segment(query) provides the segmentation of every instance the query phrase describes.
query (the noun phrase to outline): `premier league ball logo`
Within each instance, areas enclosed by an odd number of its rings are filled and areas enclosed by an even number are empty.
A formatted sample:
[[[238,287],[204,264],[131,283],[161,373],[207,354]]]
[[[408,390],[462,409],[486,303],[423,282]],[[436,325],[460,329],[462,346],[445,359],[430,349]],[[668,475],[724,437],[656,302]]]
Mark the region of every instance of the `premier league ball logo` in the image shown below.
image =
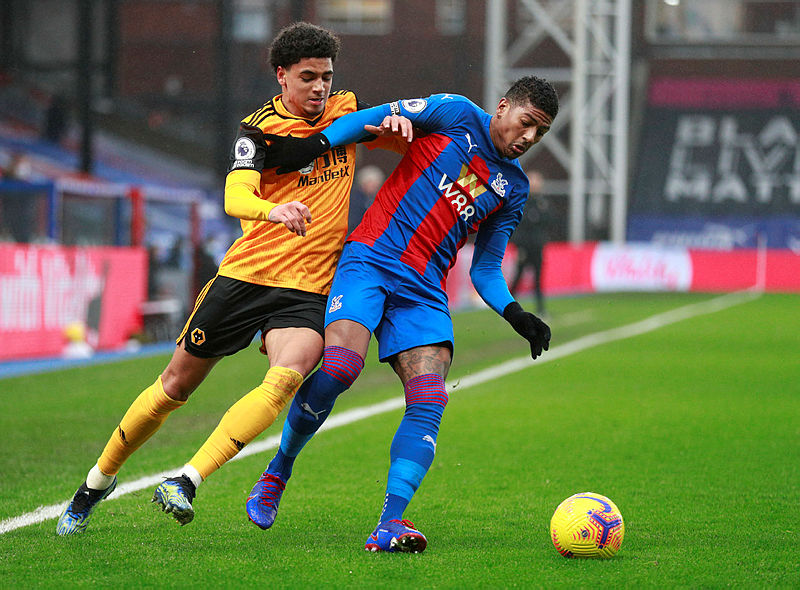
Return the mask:
[[[235,159],[233,167],[234,169],[245,168],[253,168],[254,166],[253,159],[256,153],[256,147],[254,141],[247,137],[240,137],[236,142],[234,148],[234,153]]]

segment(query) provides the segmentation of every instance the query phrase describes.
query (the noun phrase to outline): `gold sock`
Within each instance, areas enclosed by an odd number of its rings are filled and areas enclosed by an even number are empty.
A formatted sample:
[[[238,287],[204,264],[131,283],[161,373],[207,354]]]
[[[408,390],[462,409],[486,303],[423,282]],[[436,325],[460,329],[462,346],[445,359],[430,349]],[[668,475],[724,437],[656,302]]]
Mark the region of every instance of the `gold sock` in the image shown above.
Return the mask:
[[[97,463],[101,473],[108,475],[115,475],[130,455],[135,451],[157,431],[172,411],[182,406],[185,402],[175,400],[169,397],[164,391],[160,375],[155,383],[143,391],[130,406],[119,425],[110,438]]]
[[[283,367],[272,367],[267,373],[262,383],[239,400],[225,414],[217,427],[189,462],[200,474],[204,479],[233,457],[246,445],[270,426],[303,382],[303,377],[299,372]]]

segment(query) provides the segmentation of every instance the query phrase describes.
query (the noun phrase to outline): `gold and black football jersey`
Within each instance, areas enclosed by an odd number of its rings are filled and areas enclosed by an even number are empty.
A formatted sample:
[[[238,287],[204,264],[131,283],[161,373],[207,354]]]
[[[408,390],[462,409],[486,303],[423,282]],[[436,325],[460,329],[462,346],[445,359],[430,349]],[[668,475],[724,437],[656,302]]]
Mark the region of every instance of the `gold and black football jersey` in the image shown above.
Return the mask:
[[[278,175],[272,170],[263,170],[257,197],[276,205],[298,200],[309,208],[312,218],[304,237],[293,234],[281,223],[242,219],[241,224],[243,235],[232,244],[219,267],[219,275],[261,285],[291,288],[327,295],[346,234],[350,192],[353,180],[356,145],[352,144],[331,149],[301,171]],[[260,170],[266,148],[263,133],[306,137],[323,130],[339,117],[358,109],[356,95],[349,91],[337,91],[330,94],[323,114],[313,120],[294,115],[285,108],[279,95],[264,104],[259,110],[244,118],[232,150],[229,175],[235,175],[240,170]]]

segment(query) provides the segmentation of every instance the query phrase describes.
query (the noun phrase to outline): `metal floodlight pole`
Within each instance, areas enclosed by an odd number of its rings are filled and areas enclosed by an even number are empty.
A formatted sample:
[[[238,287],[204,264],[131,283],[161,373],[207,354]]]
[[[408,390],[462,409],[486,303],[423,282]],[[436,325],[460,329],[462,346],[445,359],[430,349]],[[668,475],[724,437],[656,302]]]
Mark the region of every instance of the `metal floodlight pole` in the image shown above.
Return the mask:
[[[484,79],[484,108],[491,113],[502,93],[501,89],[507,80],[507,66],[504,46],[507,32],[506,15],[507,9],[506,0],[488,0],[486,6],[486,21]]]
[[[586,195],[587,174],[585,155],[586,112],[585,107],[587,94],[586,61],[581,57],[586,55],[587,37],[585,21],[587,17],[587,0],[576,0],[575,16],[574,55],[573,54],[571,96],[573,105],[570,138],[571,156],[569,204],[569,218],[568,235],[571,242],[580,243],[585,240]]]
[[[615,41],[616,47],[615,64],[614,121],[614,165],[611,216],[611,240],[617,243],[623,243],[626,237],[628,182],[628,150],[630,107],[630,93],[631,29],[632,29],[630,0],[619,0],[615,24]]]
[[[542,150],[550,152],[569,180],[568,236],[571,242],[580,243],[586,239],[588,214],[593,229],[608,233],[609,238],[617,242],[624,242],[627,219],[628,138],[630,65],[631,0],[566,0],[547,2],[543,0],[515,0],[513,32],[508,28],[508,8],[506,0],[487,0],[484,99],[487,106],[497,99],[504,86],[523,75],[541,75],[556,83],[569,84],[567,92],[560,90],[561,102],[560,114],[546,140],[532,149],[526,160]],[[532,54],[547,38],[552,42],[550,49],[537,55]],[[531,62],[535,63],[535,67],[523,65]]]
[[[576,108],[573,114],[571,189],[570,239],[574,242],[585,240],[586,214],[593,230],[603,232],[607,227],[609,240],[619,243],[624,242],[627,219],[628,131],[629,111],[631,0],[576,0],[575,51],[573,57],[573,91]]]

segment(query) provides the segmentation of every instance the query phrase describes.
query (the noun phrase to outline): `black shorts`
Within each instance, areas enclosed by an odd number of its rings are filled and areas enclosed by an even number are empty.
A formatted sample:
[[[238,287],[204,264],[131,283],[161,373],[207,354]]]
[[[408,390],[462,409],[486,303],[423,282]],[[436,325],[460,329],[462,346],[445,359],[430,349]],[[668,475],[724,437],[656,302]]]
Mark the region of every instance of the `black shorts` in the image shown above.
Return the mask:
[[[231,355],[249,346],[259,331],[265,333],[273,328],[302,327],[313,329],[324,336],[324,318],[327,296],[288,288],[262,286],[223,276],[216,276],[205,287],[198,297],[194,309],[176,343],[180,343],[185,338],[185,349],[196,357],[209,358]]]

